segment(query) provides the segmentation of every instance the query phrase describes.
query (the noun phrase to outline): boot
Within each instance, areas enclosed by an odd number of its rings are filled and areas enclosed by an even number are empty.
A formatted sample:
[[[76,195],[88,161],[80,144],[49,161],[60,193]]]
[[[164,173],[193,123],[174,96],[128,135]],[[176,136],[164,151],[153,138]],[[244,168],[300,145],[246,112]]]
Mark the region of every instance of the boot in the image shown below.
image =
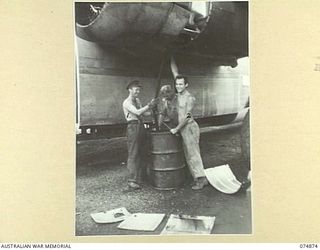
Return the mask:
[[[246,190],[251,186],[251,182],[250,180],[246,180],[242,182],[240,188],[237,192],[240,193],[248,191]]]
[[[208,181],[207,181],[206,177],[200,177],[200,179],[199,177],[195,183],[196,184],[192,186],[192,190],[199,190],[204,189],[202,188],[206,185],[208,185]]]
[[[204,186],[209,185],[209,183],[206,177],[202,177],[203,183],[204,181]]]

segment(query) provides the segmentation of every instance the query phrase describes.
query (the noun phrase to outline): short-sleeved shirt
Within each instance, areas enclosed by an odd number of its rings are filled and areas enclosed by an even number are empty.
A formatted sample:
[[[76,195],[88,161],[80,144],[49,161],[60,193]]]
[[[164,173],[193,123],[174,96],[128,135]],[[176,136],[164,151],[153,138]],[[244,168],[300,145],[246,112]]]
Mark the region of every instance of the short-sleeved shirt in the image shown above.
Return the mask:
[[[182,94],[178,94],[178,117],[179,123],[183,122],[188,115],[190,115],[192,119],[191,118],[189,122],[193,121],[192,115],[192,111],[195,103],[195,99],[186,89]]]
[[[137,109],[140,109],[142,106],[140,100],[138,98],[132,99],[129,96],[128,98],[124,100],[123,105],[123,110],[125,117],[127,121],[135,120],[139,120],[140,118],[140,117],[133,113],[129,111],[131,105],[132,108],[132,106]]]

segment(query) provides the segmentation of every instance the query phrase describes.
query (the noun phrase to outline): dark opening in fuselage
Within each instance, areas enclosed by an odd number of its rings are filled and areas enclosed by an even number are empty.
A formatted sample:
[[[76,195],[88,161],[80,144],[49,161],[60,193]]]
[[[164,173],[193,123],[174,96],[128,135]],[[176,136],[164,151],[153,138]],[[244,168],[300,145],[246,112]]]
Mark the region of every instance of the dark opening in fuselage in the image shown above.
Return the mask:
[[[105,3],[103,2],[90,2],[92,3],[84,2],[78,2],[76,3],[75,4],[75,18],[77,23],[81,25],[87,25],[89,24],[96,19],[96,18],[100,13]]]

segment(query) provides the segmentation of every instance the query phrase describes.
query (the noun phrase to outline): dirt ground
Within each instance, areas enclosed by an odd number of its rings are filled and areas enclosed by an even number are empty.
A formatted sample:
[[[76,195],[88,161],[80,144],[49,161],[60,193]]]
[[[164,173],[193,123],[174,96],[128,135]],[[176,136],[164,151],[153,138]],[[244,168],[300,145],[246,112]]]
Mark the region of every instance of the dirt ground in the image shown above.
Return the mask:
[[[212,216],[217,216],[212,234],[252,234],[251,195],[251,187],[248,191],[230,195],[224,194],[216,190],[211,186],[206,186],[203,190],[195,191],[191,190],[191,182],[187,182],[184,186],[175,190],[166,191],[154,189],[150,184],[146,183],[140,190],[132,191],[128,190],[126,179],[128,173],[125,164],[127,155],[126,138],[117,138],[113,139],[105,139],[81,141],[77,142],[76,200],[76,235],[138,235],[160,234],[165,225],[170,214],[178,214]],[[248,163],[242,159],[241,155],[239,126],[223,130],[214,128],[202,130],[200,142],[201,153],[205,168],[217,166],[228,163],[239,181],[246,180]],[[166,216],[158,228],[153,232],[146,232],[117,229],[119,223],[107,224],[96,224],[89,215],[92,213],[110,210],[124,206],[131,213],[165,213]]]

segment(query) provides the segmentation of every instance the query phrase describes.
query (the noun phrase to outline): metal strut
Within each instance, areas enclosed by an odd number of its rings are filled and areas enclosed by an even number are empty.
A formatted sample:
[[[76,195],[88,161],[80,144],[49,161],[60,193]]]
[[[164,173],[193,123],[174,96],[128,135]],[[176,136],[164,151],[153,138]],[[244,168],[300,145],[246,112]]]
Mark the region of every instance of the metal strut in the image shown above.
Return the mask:
[[[165,62],[167,58],[168,51],[166,49],[165,51],[162,58],[158,74],[157,79],[157,85],[156,89],[155,98],[158,98],[161,86],[161,78]],[[153,110],[154,119],[155,123],[156,131],[159,131],[158,122],[158,110],[157,105]]]

